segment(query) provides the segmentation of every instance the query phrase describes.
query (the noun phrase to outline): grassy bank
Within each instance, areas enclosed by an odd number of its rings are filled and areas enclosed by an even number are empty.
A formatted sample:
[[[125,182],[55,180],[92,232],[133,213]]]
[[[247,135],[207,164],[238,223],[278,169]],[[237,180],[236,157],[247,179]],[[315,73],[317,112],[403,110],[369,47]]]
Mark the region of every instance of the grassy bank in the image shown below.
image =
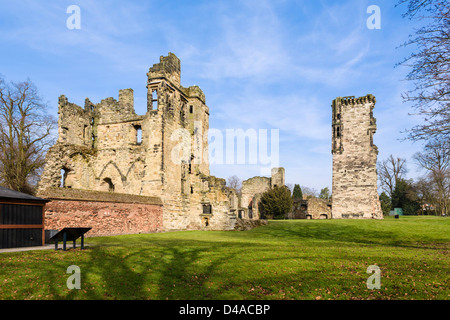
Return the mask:
[[[398,219],[388,218],[381,221],[365,220],[318,220],[270,221],[268,225],[244,232],[210,232],[192,231],[91,238],[85,239],[90,248],[85,250],[71,249],[65,252],[50,250],[8,253],[0,253],[0,299],[238,299],[450,299],[449,278],[450,219],[437,217],[402,217]],[[81,270],[81,290],[69,290],[65,284],[70,275],[65,272],[70,265],[78,265]],[[366,282],[370,275],[366,271],[370,265],[377,265],[381,270],[381,289],[367,289]]]

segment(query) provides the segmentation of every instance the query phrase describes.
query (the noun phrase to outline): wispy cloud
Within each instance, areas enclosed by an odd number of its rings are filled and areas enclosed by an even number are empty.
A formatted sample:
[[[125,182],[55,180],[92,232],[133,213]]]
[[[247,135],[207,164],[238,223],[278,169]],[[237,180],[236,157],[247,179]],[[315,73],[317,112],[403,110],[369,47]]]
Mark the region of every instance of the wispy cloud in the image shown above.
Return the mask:
[[[415,151],[416,146],[398,141],[399,131],[414,124],[414,120],[406,114],[411,110],[401,102],[402,84],[396,82],[402,76],[392,69],[399,58],[393,58],[393,47],[399,44],[410,28],[400,16],[389,12],[393,4],[388,0],[379,0],[383,16],[382,30],[369,32],[366,27],[368,1],[297,0],[271,1],[246,0],[181,2],[177,1],[80,1],[82,30],[70,30],[66,28],[67,8],[73,1],[22,0],[3,4],[0,14],[0,40],[4,45],[1,55],[7,78],[25,74],[39,78],[49,99],[56,102],[59,94],[70,92],[71,101],[81,104],[88,95],[94,102],[117,93],[117,89],[131,87],[135,90],[135,108],[145,113],[145,73],[152,64],[158,62],[159,56],[173,51],[182,61],[182,83],[188,86],[198,83],[204,91],[210,110],[210,125],[220,130],[228,128],[280,129],[280,149],[282,161],[290,181],[318,187],[331,180],[330,148],[331,102],[337,96],[373,93],[378,99],[374,114],[378,119],[378,131],[374,139],[380,150],[380,158],[391,152],[409,156]],[[241,167],[223,168],[223,176],[227,177],[235,170],[244,174],[248,171]]]

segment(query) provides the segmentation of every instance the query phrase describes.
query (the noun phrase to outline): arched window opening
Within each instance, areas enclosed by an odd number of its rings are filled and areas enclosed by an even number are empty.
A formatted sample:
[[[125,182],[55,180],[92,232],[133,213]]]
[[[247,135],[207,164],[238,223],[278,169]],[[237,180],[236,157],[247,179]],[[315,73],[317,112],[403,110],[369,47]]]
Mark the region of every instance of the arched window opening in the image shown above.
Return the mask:
[[[66,181],[68,174],[70,170],[68,169],[63,167],[60,172],[61,172],[60,188],[69,188],[72,186],[68,186]]]
[[[102,184],[108,187],[108,191],[110,192],[114,192],[115,187],[111,179],[109,178],[105,178],[104,180],[103,178],[103,182]]]

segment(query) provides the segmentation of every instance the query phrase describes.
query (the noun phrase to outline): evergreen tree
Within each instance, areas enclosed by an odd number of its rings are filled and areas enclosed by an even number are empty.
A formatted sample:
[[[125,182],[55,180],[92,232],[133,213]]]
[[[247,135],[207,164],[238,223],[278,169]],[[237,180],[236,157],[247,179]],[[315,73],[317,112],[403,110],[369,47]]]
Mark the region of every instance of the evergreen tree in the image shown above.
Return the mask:
[[[329,200],[331,196],[329,190],[328,186],[327,188],[326,186],[325,188],[321,189],[319,196],[320,199]]]
[[[403,208],[403,215],[416,215],[419,209],[420,209],[420,205],[418,201],[417,193],[413,186],[411,181],[409,181],[402,179],[398,179],[392,196],[392,208]]]
[[[391,210],[391,200],[388,195],[384,192],[382,192],[379,197],[382,211],[383,213],[383,215],[388,216]]]
[[[290,190],[285,186],[278,187],[278,186],[267,191],[261,196],[260,207],[265,216],[271,216],[275,218],[279,218],[285,216],[285,214],[289,213],[292,207],[293,200],[292,199]]]
[[[292,197],[294,200],[297,199],[303,199],[302,191],[300,186],[299,184],[295,184],[294,188],[293,189],[293,193]]]

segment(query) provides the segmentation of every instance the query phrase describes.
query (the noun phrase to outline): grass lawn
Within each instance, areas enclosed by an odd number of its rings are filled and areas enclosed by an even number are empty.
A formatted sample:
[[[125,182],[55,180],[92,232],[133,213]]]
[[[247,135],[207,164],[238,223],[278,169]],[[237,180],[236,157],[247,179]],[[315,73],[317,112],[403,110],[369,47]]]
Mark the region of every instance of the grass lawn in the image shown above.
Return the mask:
[[[403,217],[399,219],[387,218],[383,220],[316,220],[270,221],[268,225],[244,232],[214,231],[210,232],[192,231],[90,238],[85,239],[88,249],[51,250],[6,253],[0,253],[0,299],[219,299],[252,299],[256,300],[283,299],[450,299],[449,278],[450,218],[432,217]],[[367,289],[366,281],[370,275],[366,271],[370,265],[377,265],[381,270],[381,289]],[[81,289],[67,289],[66,282],[71,275],[65,272],[70,265],[77,265],[81,270]]]

